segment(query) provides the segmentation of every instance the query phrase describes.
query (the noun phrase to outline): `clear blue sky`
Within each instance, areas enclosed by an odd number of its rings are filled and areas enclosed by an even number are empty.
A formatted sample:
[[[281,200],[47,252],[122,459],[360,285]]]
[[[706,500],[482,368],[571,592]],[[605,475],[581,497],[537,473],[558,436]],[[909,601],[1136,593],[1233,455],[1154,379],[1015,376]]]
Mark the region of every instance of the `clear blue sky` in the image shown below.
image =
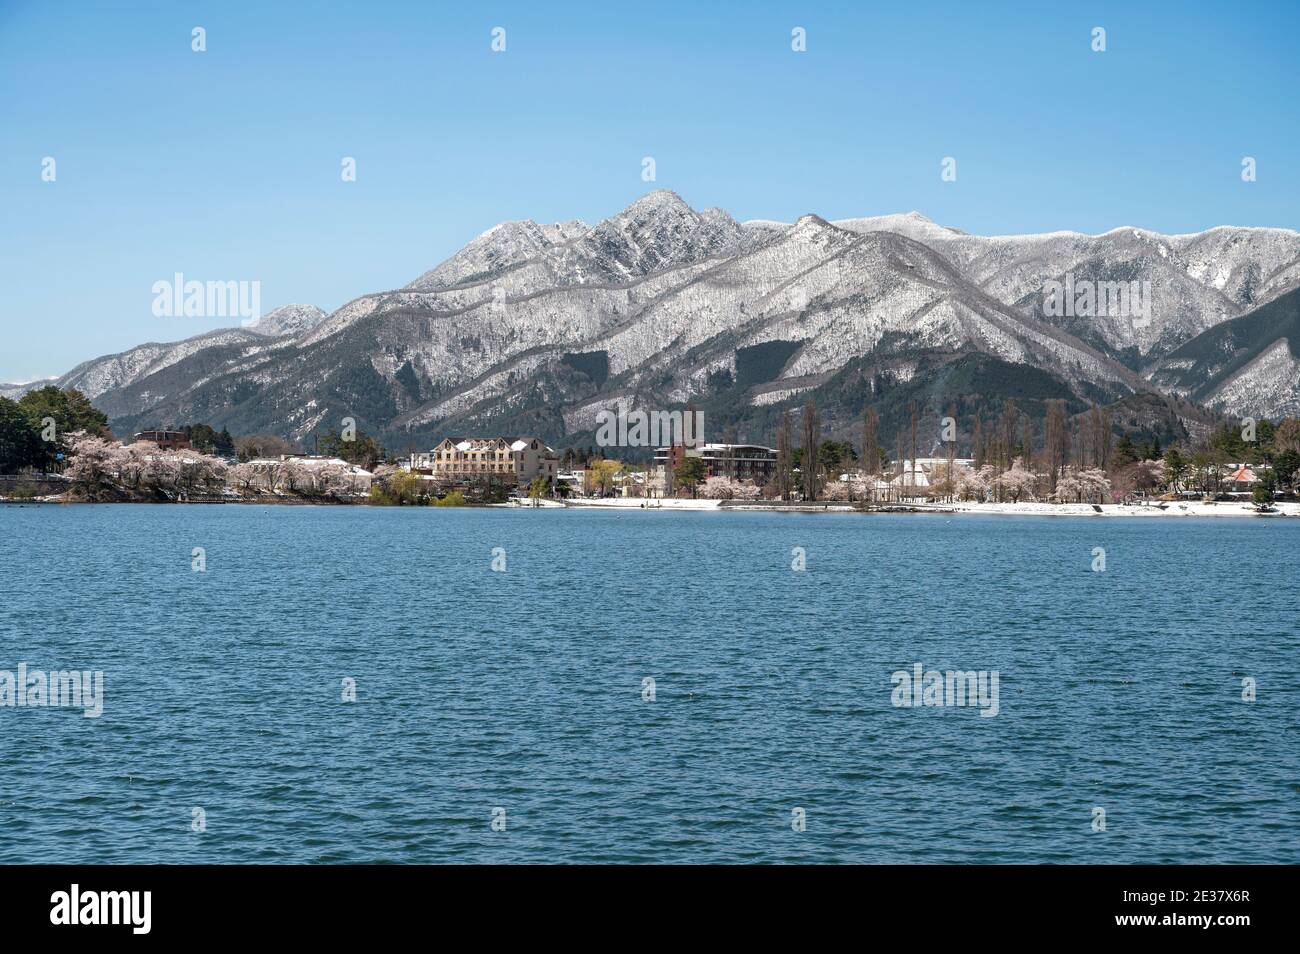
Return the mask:
[[[0,381],[62,374],[78,361],[152,340],[177,340],[230,321],[153,317],[151,285],[179,271],[199,280],[261,280],[263,310],[295,300],[332,310],[361,293],[402,286],[492,224],[511,218],[600,220],[652,188],[641,180],[641,157],[656,158],[658,181],[698,208],[721,205],[738,218],[852,217],[915,209],[942,223],[982,234],[1071,229],[1096,232],[1128,224],[1174,233],[1222,224],[1300,226],[1300,125],[1297,107],[1300,3],[1045,3],[445,3],[101,2],[0,0],[0,276],[4,288]],[[1239,163],[1247,154],[1258,160],[1258,182],[1242,183]],[[943,156],[957,158],[957,182],[939,181]],[[192,27],[207,29],[207,53],[190,51]],[[357,158],[357,182],[340,181],[343,156]],[[507,52],[491,53],[490,30],[505,27]],[[790,51],[794,26],[807,29],[807,53]],[[44,156],[57,159],[57,182],[40,181]],[[1107,52],[1089,48],[1094,26],[1107,29]]]

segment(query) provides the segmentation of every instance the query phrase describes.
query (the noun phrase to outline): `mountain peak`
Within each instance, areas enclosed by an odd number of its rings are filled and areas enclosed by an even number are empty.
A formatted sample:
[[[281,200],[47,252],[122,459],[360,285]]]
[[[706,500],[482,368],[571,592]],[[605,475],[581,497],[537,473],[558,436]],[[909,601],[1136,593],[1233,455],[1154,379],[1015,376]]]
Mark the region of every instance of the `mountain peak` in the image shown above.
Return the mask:
[[[808,213],[798,218],[794,224],[795,227],[812,225],[819,226],[825,226],[830,224],[827,220],[814,213]]]
[[[744,236],[743,230],[728,213],[718,208],[697,212],[672,190],[657,189],[639,198],[622,211],[604,220],[579,242],[586,252],[584,273],[618,281],[646,275],[661,268],[696,263],[715,255],[737,251]]]
[[[524,262],[556,246],[564,244],[585,234],[589,229],[586,223],[577,219],[542,225],[531,219],[503,221],[481,233],[453,255],[408,285],[412,290],[429,291],[491,276]]]
[[[657,189],[638,198],[621,211],[603,221],[600,226],[611,226],[620,230],[627,228],[629,224],[639,228],[645,223],[681,222],[685,221],[696,222],[700,221],[700,215],[676,193],[667,189]]]
[[[694,211],[677,193],[669,189],[656,189],[642,196],[629,205],[625,212],[635,209],[640,210],[667,209]]]

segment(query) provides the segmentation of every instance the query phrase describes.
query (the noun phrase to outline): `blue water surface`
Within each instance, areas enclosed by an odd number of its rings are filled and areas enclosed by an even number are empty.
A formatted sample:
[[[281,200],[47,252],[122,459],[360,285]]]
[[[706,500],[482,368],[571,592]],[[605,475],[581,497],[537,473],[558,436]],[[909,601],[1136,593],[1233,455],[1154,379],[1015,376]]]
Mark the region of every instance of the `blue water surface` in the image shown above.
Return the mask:
[[[264,506],[0,506],[0,668],[103,670],[104,714],[86,719],[79,708],[0,707],[0,858],[7,862],[674,862],[1163,863],[1300,862],[1300,604],[1296,590],[1300,520],[1144,519]],[[892,672],[923,668],[998,671],[1000,711],[892,705]],[[1095,547],[1105,548],[1106,571],[1093,572]],[[343,702],[344,679],[355,679],[356,702]],[[1242,700],[1244,678],[1256,680],[1256,700]],[[804,809],[807,830],[792,827],[793,809]],[[203,548],[206,570],[194,571],[194,548]],[[504,809],[504,830],[493,830],[493,809]],[[791,570],[802,547],[807,570]],[[191,830],[199,807],[207,830]]]

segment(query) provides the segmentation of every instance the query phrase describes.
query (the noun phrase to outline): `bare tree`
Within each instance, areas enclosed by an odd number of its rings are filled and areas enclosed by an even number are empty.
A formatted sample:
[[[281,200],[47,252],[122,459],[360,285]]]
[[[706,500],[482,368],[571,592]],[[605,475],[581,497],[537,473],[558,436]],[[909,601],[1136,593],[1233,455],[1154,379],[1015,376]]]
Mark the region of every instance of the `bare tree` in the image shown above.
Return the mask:
[[[1004,402],[998,430],[998,447],[997,464],[1001,470],[1009,469],[1012,463],[1014,440],[1018,411],[1014,400],[1008,399]]]
[[[1110,411],[1101,409],[1095,403],[1091,409],[1089,416],[1090,433],[1089,439],[1091,454],[1091,465],[1096,468],[1108,468],[1112,446]],[[1088,466],[1089,461],[1085,460],[1082,465]]]
[[[792,488],[792,457],[793,429],[791,412],[787,409],[783,411],[777,441],[776,484],[781,500],[789,500]]]
[[[878,439],[879,419],[874,406],[868,406],[864,415],[863,432],[863,449],[862,456],[864,468],[867,474],[874,475],[879,473],[881,465]]]
[[[1109,409],[1104,409],[1102,416],[1102,426],[1103,430],[1102,447],[1102,466],[1106,468],[1110,466],[1113,450],[1113,434],[1111,412]]]
[[[728,424],[724,430],[723,440],[726,448],[723,453],[722,466],[724,475],[734,480],[738,480],[737,465],[735,454],[735,446],[738,441],[736,428],[734,424]]]
[[[801,466],[803,495],[805,500],[816,500],[819,492],[818,469],[818,458],[820,446],[820,425],[818,413],[814,402],[811,398],[806,401],[802,414],[803,449]]]
[[[946,440],[946,474],[950,497],[954,494],[956,485],[954,464],[956,445],[956,436],[954,432],[952,440]],[[956,419],[956,406],[950,403],[947,417],[954,422],[954,430]]]
[[[909,455],[911,476],[910,481],[914,487],[916,481],[918,446],[918,406],[914,400],[909,405]]]
[[[1054,399],[1046,401],[1047,411],[1045,422],[1044,461],[1047,471],[1050,491],[1055,491],[1058,478],[1068,461],[1069,449],[1069,437],[1064,400]]]
[[[903,428],[900,424],[896,432],[896,465],[897,475],[893,484],[896,489],[895,498],[901,500],[905,479],[904,475],[906,463],[906,458],[904,442],[905,436]]]
[[[239,459],[245,461],[257,458],[272,458],[297,453],[301,451],[300,445],[273,434],[251,434],[236,439],[235,445]]]

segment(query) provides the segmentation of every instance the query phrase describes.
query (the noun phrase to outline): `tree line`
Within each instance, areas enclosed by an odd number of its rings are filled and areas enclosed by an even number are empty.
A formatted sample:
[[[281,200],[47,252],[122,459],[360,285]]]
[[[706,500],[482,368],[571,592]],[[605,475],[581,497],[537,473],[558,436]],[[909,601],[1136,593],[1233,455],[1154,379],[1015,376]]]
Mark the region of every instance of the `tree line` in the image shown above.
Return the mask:
[[[60,470],[67,455],[66,437],[84,431],[93,435],[108,434],[107,416],[93,406],[83,393],[74,389],[64,390],[52,385],[26,392],[18,401],[0,397],[0,473],[12,474],[27,470],[46,472]]]

